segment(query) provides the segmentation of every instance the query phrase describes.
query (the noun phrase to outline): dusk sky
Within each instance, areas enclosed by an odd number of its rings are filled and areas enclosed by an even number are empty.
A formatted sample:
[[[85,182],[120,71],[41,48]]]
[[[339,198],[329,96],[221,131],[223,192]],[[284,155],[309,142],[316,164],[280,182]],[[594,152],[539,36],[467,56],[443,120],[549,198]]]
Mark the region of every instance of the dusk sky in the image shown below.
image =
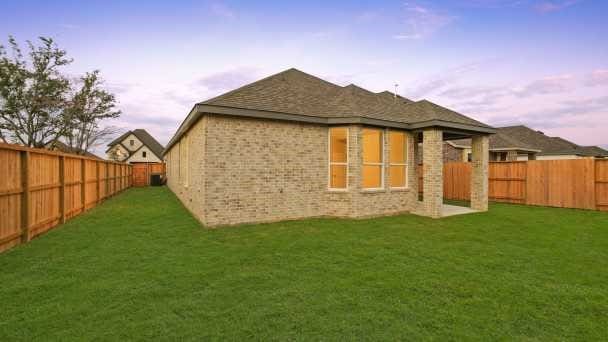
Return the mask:
[[[574,0],[470,0],[434,1],[268,1],[263,3],[227,1],[10,1],[0,2],[0,42],[6,44],[8,35],[13,35],[21,42],[43,36],[53,37],[75,60],[68,71],[76,75],[99,68],[108,88],[117,95],[123,116],[113,124],[125,129],[145,128],[165,145],[194,104],[252,81],[293,67],[342,85],[353,83],[373,91],[392,90],[397,82],[400,95],[416,100],[425,98],[492,125],[525,124],[551,135],[558,135],[583,145],[608,145],[608,1]]]

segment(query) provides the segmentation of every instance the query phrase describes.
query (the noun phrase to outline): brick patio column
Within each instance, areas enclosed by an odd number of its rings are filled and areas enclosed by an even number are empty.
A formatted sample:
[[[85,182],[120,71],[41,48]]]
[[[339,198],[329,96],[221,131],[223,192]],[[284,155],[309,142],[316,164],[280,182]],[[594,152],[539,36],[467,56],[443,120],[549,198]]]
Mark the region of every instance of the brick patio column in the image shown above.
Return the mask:
[[[436,129],[426,129],[423,133],[423,206],[425,215],[435,218],[441,217],[443,201],[443,131]]]
[[[472,168],[471,175],[471,208],[475,210],[484,211],[488,211],[488,182],[489,144],[489,138],[486,134],[482,136],[474,136],[472,139],[472,160],[471,164]]]

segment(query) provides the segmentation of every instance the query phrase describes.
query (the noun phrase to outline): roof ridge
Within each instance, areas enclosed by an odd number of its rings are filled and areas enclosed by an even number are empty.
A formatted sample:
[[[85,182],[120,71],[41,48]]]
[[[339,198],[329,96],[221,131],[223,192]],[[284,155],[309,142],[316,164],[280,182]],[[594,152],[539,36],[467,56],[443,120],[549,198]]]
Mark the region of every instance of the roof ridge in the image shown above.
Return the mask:
[[[280,76],[287,75],[292,73],[296,73],[306,77],[310,79],[311,78],[325,83],[335,87],[342,88],[341,86],[335,84],[325,80],[321,78],[307,73],[292,67],[288,69],[282,71],[268,76],[253,82],[249,83],[237,88],[217,96],[197,103],[198,104],[209,104],[210,102],[220,100],[233,94],[240,91],[250,88],[263,82]]]

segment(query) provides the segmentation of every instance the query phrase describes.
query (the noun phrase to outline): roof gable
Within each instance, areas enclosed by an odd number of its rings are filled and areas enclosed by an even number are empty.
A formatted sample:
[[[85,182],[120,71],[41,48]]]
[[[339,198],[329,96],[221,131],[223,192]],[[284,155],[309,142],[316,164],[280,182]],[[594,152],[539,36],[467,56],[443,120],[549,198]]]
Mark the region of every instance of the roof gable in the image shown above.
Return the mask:
[[[148,147],[152,153],[154,153],[161,160],[164,151],[164,147],[153,137],[144,129],[136,129],[134,130],[126,132],[108,144],[109,148],[108,150],[115,145],[120,144],[128,137],[132,134],[141,141],[143,145]]]

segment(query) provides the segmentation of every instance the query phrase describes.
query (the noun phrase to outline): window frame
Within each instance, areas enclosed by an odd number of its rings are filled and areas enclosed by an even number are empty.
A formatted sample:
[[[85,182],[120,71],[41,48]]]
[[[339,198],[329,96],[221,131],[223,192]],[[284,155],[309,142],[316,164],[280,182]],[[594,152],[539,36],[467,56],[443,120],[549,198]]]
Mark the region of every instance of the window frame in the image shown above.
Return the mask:
[[[147,158],[147,152],[146,151],[142,151],[142,158]]]
[[[363,127],[361,130],[361,148],[360,146],[361,152],[361,189],[365,191],[374,191],[381,190],[385,189],[385,155],[386,151],[385,144],[385,129],[377,128]],[[381,159],[379,163],[365,163],[364,158],[363,130],[375,130],[380,132],[381,136],[380,143],[381,151],[380,155]],[[368,188],[363,186],[363,168],[366,166],[380,166],[380,172],[381,180],[380,187],[372,187]]]
[[[344,192],[348,191],[349,187],[349,157],[350,139],[349,135],[350,131],[349,127],[341,126],[330,126],[327,131],[327,142],[328,140],[327,149],[328,164],[327,173],[327,187],[328,191],[339,192]],[[346,162],[331,162],[331,130],[336,128],[341,128],[346,130]],[[331,169],[332,165],[338,165],[346,167],[346,171],[345,188],[336,188],[332,187],[331,182]]]
[[[396,190],[402,190],[409,189],[409,183],[408,174],[409,168],[408,164],[409,158],[409,145],[408,136],[407,132],[403,131],[395,130],[389,130],[389,136],[388,140],[389,150],[388,166],[389,180],[389,188]],[[390,136],[391,132],[395,132],[400,133],[404,135],[404,143],[405,159],[404,163],[392,163],[390,159],[390,153],[391,145]],[[391,166],[404,166],[404,173],[405,185],[402,187],[394,187],[390,185],[390,174]]]

